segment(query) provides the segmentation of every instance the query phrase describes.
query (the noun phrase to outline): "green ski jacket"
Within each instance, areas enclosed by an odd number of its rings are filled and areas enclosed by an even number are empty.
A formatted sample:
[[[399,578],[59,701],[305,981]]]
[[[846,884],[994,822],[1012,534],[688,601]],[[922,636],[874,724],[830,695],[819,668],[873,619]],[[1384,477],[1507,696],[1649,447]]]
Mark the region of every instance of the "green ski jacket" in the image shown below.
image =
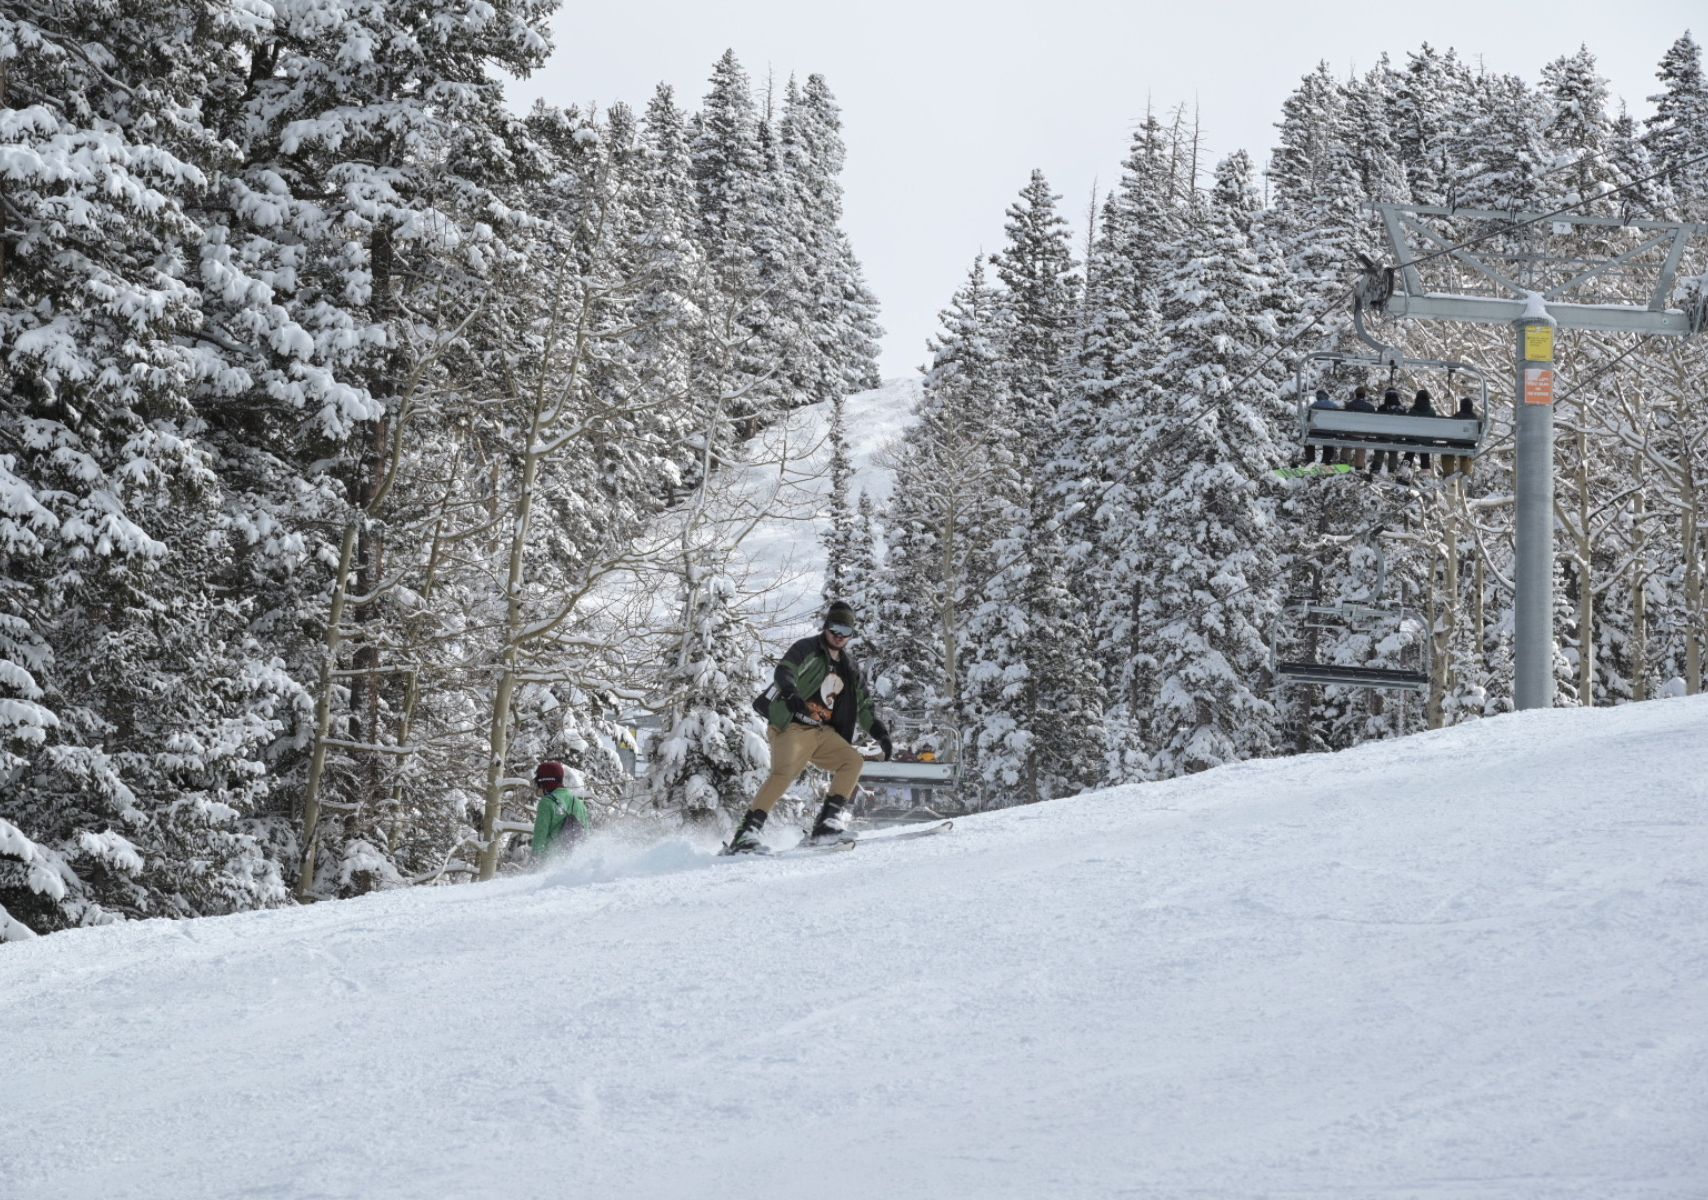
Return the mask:
[[[532,837],[532,851],[536,857],[542,856],[563,836],[563,850],[571,847],[589,831],[590,818],[584,801],[564,786],[551,792],[543,794],[539,800]]]
[[[773,684],[757,697],[754,706],[776,729],[783,730],[790,726],[793,716],[786,698],[791,695],[807,698],[818,697],[825,680],[832,670],[832,664],[822,636],[817,635],[794,642],[775,668]],[[864,680],[850,653],[844,648],[843,656],[853,696],[852,721],[829,723],[846,740],[852,742],[855,732],[854,726],[875,736],[888,736],[882,724],[876,717],[872,697],[865,686]]]

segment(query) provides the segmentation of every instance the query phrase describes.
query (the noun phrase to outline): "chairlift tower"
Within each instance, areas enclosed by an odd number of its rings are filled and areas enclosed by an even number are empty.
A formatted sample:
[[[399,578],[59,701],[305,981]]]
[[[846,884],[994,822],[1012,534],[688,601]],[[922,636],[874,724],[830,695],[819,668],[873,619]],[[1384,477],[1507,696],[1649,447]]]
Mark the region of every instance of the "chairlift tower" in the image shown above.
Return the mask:
[[[1686,255],[1708,225],[1549,213],[1532,214],[1384,203],[1371,206],[1382,218],[1395,266],[1365,276],[1359,294],[1367,308],[1385,317],[1509,325],[1515,332],[1513,387],[1516,418],[1515,706],[1519,709],[1550,707],[1554,701],[1552,600],[1553,596],[1555,331],[1564,328],[1655,336],[1686,336],[1701,332],[1708,317],[1708,283],[1702,275],[1680,282]]]

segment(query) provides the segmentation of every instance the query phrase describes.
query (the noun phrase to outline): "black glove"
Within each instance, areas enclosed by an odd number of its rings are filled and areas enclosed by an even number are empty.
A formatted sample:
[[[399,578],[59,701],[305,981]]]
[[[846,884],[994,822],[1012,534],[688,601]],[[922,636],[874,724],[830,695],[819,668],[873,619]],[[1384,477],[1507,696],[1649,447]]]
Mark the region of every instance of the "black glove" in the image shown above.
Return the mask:
[[[792,716],[800,718],[807,718],[809,714],[805,700],[796,692],[791,692],[783,697],[785,703]]]
[[[886,724],[880,719],[873,719],[867,731],[883,750],[884,760],[889,761],[893,754],[893,748]]]

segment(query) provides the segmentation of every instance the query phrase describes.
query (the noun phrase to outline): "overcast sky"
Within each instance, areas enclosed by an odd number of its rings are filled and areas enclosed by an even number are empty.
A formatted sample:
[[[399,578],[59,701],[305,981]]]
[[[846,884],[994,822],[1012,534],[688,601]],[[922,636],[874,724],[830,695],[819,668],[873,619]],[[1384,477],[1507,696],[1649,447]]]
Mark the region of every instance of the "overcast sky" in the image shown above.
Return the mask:
[[[566,6],[554,20],[556,54],[542,73],[511,88],[518,109],[540,96],[559,104],[624,101],[641,110],[659,81],[671,83],[683,108],[697,109],[716,58],[732,47],[760,90],[769,71],[780,88],[790,74],[823,73],[842,108],[849,159],[843,176],[847,229],[882,308],[884,377],[911,373],[924,362],[937,317],[977,253],[1001,248],[1004,211],[1035,167],[1044,170],[1081,238],[1091,191],[1113,184],[1132,131],[1148,107],[1196,106],[1213,160],[1240,147],[1264,164],[1284,97],[1319,59],[1341,72],[1367,69],[1384,50],[1398,63],[1423,41],[1536,83],[1543,65],[1588,43],[1615,95],[1646,117],[1662,53],[1695,21],[1698,42],[1708,33],[1708,11],[1695,0],[1572,0],[1506,5],[1435,0],[1415,5],[1357,3],[1235,4],[1201,0],[1122,4],[1073,0],[898,3],[888,0],[834,6],[776,0],[641,2]]]

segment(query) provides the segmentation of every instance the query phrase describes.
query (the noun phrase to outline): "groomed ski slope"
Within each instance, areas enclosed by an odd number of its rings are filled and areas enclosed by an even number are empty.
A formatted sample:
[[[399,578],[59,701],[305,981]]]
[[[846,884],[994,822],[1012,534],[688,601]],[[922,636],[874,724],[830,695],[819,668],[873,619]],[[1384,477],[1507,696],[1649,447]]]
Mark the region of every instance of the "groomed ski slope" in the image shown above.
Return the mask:
[[[1116,1197],[1690,1198],[1708,1197],[1708,795],[1701,768],[1708,698],[1518,715],[1325,757],[1245,764],[1191,778],[964,819],[947,835],[804,860],[719,861],[687,842],[628,848],[607,840],[578,864],[488,885],[400,892],[306,909],[72,932],[0,950],[0,1197],[14,1198],[229,1197],[1019,1198]]]

